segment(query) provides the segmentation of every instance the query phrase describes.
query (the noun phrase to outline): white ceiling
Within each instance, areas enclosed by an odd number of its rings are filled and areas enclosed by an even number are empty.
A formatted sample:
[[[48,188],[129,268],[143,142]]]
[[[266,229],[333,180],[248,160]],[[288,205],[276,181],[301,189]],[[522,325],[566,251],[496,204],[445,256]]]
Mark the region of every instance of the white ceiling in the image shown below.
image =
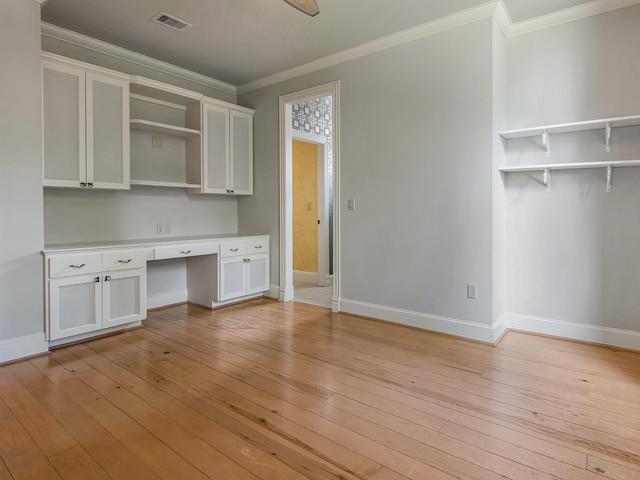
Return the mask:
[[[487,3],[487,0],[318,0],[321,14],[311,18],[294,9],[281,0],[49,0],[42,8],[42,21],[70,30],[185,68],[234,85],[242,85],[267,76],[457,12]],[[513,22],[519,22],[592,1],[588,0],[503,0]],[[181,33],[148,20],[160,10],[194,25]]]

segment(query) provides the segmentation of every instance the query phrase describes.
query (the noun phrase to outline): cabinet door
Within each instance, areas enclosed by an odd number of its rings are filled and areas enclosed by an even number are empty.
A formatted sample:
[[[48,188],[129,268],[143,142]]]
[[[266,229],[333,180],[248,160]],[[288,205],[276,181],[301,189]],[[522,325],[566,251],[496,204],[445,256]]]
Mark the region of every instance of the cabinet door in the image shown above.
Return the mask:
[[[229,109],[213,105],[209,105],[205,103],[203,107],[203,173],[202,177],[203,186],[202,188],[204,193],[228,193],[229,187],[228,169],[229,155]]]
[[[247,256],[247,295],[263,292],[269,290],[269,254],[256,254]]]
[[[132,322],[146,318],[146,268],[129,270],[108,272],[103,275],[104,280],[103,303],[103,316],[102,328],[108,328]]]
[[[130,189],[129,131],[129,86],[128,81],[90,72],[86,74],[86,113],[87,163],[87,181],[89,185],[98,188],[121,189]]]
[[[50,341],[102,329],[102,285],[100,275],[81,275],[54,279],[49,282],[49,329]]]
[[[218,300],[222,301],[246,295],[246,262],[244,257],[219,258],[219,285]]]
[[[230,170],[230,187],[233,193],[237,195],[253,195],[253,115],[243,112],[238,112],[232,110],[230,114],[231,135]]]
[[[50,60],[44,60],[42,65],[43,85],[43,155],[44,177],[43,184],[47,186],[70,187],[81,187],[81,183],[86,183],[85,107],[85,73],[82,69],[62,63]]]

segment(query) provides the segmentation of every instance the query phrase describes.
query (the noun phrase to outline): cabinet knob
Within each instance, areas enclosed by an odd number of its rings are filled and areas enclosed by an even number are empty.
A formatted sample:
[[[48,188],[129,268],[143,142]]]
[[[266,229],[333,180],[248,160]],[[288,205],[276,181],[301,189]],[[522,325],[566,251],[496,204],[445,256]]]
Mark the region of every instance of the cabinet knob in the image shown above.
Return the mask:
[[[93,183],[87,183],[87,187],[91,188],[95,185]]]
[[[251,261],[251,259],[246,259],[247,263],[250,263]]]
[[[231,190],[230,193],[233,194],[234,194],[234,190]]]
[[[127,264],[131,262],[132,260],[133,259],[128,259],[126,260],[118,260],[118,263]]]
[[[100,277],[95,277],[94,282],[96,283],[100,283]]]
[[[180,253],[184,255],[186,255],[190,254],[191,250],[186,250],[188,251],[181,251]]]
[[[111,281],[111,276],[107,276],[109,275],[105,276],[105,281]]]
[[[230,251],[235,252],[239,251],[238,250],[238,248],[233,248],[231,249],[230,250]]]
[[[82,263],[84,264],[76,265],[69,265],[70,268],[78,269],[83,268],[86,264]]]
[[[255,246],[254,247],[254,248],[259,249],[263,248],[263,246],[261,245],[257,245]]]
[[[82,183],[81,181],[80,186],[84,188],[85,187],[87,187],[87,183],[83,182]]]

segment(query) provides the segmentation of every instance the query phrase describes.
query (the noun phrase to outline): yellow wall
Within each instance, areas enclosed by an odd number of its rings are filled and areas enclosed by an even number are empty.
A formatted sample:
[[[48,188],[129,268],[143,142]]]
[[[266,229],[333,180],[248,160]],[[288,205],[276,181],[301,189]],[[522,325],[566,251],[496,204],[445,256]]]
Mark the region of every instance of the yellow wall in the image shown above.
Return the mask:
[[[312,272],[318,272],[318,189],[318,171],[317,167],[318,145],[294,140],[293,145],[293,270]]]

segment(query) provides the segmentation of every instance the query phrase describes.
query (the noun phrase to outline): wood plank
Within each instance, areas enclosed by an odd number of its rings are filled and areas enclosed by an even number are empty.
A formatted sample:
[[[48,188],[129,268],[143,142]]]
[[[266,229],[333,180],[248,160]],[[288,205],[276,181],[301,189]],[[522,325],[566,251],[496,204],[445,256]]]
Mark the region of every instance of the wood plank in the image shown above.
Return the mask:
[[[82,367],[71,359],[55,371],[55,376],[48,377],[66,394],[73,397],[76,403],[124,445],[159,477],[169,480],[179,478],[206,479],[205,475],[190,464],[92,388],[76,376],[76,368]],[[54,352],[46,358],[50,362],[57,362],[56,357],[65,357],[64,348]],[[46,375],[52,373],[48,370],[43,372]]]
[[[77,443],[59,422],[46,410],[38,402],[20,383],[15,376],[8,372],[0,374],[0,395],[15,416],[46,456],[51,456],[74,447]]]
[[[0,480],[14,480],[7,467],[2,458],[0,456]]]
[[[287,442],[277,435],[265,429],[257,428],[256,423],[233,412],[226,411],[206,399],[191,388],[186,388],[171,381],[169,377],[163,373],[151,369],[149,365],[145,364],[140,372],[145,374],[147,381],[157,381],[156,386],[199,413],[241,437],[253,446],[273,456],[293,469],[311,478],[318,479],[344,480],[356,478],[317,455],[315,450],[299,441]]]
[[[60,480],[60,477],[30,436],[13,414],[5,402],[0,398],[0,455],[14,480]]]
[[[77,445],[67,450],[59,453],[49,458],[49,460],[64,480],[111,480],[111,478],[91,457],[81,446]]]
[[[160,479],[89,414],[78,405],[72,396],[68,396],[41,372],[45,372],[50,378],[64,380],[64,368],[56,362],[50,362],[46,356],[29,362],[21,362],[10,366],[11,370],[30,393],[62,423],[97,464],[114,479],[156,480]],[[34,365],[38,366],[42,371],[37,370]]]
[[[590,472],[594,472],[602,477],[615,480],[637,480],[640,476],[640,466],[627,464],[626,466],[616,462],[610,461],[594,455],[589,455],[587,464],[587,468]]]
[[[108,345],[104,345],[93,342],[85,346],[105,358],[99,358],[81,353],[80,357],[97,370],[109,377],[150,405],[167,415],[171,415],[182,426],[188,429],[210,445],[217,447],[226,456],[239,464],[258,477],[276,478],[284,480],[289,479],[303,479],[301,475],[283,464],[271,455],[253,448],[252,445],[233,433],[220,427],[203,415],[167,394],[142,378],[132,373],[138,371],[135,362]],[[161,379],[156,376],[154,383],[160,383]]]
[[[118,408],[159,440],[163,446],[168,446],[171,450],[163,448],[168,454],[169,450],[176,457],[172,462],[175,477],[186,474],[184,461],[190,462],[197,470],[190,470],[201,478],[240,478],[250,480],[255,480],[256,477],[180,426],[169,417],[159,412],[154,408],[147,405],[118,384],[100,373],[82,360],[76,354],[91,351],[82,345],[76,345],[62,351],[57,351],[51,356],[73,367],[75,375]]]

